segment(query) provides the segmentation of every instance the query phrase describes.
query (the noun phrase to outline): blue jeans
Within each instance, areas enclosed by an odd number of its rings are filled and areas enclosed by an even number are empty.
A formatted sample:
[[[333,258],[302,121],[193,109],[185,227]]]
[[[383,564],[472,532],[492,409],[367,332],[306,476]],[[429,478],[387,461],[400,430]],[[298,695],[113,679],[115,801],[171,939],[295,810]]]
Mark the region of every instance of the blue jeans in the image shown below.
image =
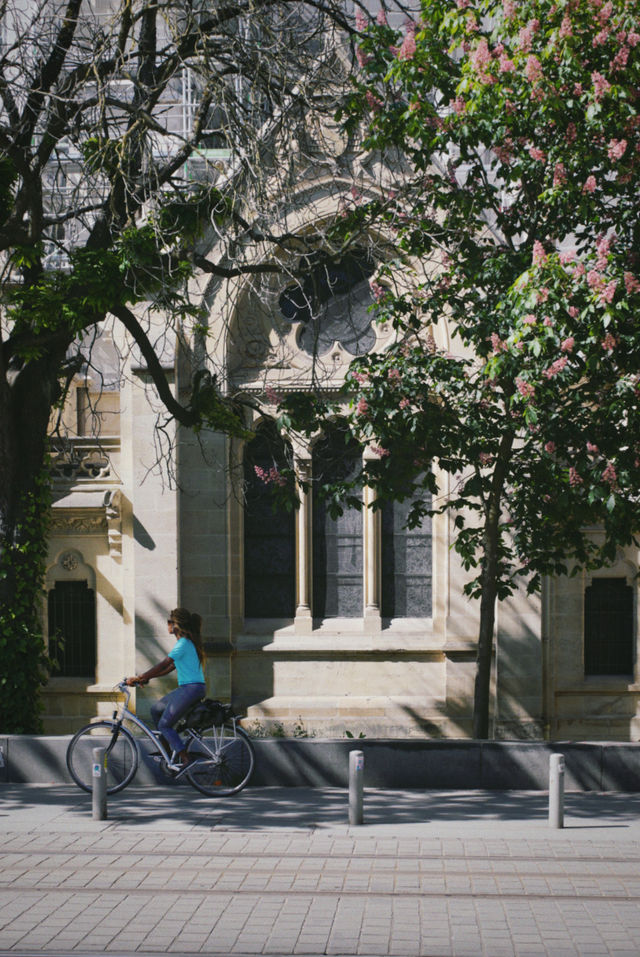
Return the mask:
[[[188,709],[193,704],[205,697],[206,687],[204,683],[191,683],[181,685],[160,699],[154,702],[151,707],[151,713],[154,722],[172,750],[180,752],[184,746],[179,734],[172,727]]]

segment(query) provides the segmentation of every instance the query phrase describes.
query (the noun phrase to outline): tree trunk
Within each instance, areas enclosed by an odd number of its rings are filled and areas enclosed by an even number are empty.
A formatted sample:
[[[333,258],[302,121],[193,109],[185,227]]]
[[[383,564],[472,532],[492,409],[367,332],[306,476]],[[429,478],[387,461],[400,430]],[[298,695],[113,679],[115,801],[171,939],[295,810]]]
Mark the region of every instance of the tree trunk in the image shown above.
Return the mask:
[[[44,649],[39,618],[40,596],[46,553],[46,533],[49,510],[48,479],[45,468],[49,419],[59,391],[57,372],[67,349],[60,347],[54,355],[29,362],[16,369],[3,370],[0,400],[0,598],[0,729],[6,733],[32,733],[40,730],[39,707],[39,688],[46,679]]]
[[[500,449],[496,459],[491,487],[485,509],[485,522],[483,538],[483,552],[481,582],[480,616],[474,692],[473,735],[475,739],[487,739],[489,735],[490,687],[492,654],[496,603],[498,588],[501,502],[514,440],[513,432],[506,432],[502,439]]]

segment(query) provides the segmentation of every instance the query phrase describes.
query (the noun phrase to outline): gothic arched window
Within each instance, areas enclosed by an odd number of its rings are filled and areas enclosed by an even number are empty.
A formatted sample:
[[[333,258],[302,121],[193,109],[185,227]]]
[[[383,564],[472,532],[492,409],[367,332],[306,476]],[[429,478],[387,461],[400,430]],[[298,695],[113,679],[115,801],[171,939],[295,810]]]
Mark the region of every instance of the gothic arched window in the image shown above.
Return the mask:
[[[363,523],[361,510],[344,505],[342,515],[332,518],[328,505],[321,496],[320,489],[324,480],[347,479],[356,473],[360,467],[361,453],[357,442],[345,442],[345,435],[339,428],[317,442],[313,450],[312,471],[314,484],[312,537],[313,541],[313,614],[314,618],[357,617],[363,615]]]
[[[366,354],[375,344],[375,334],[372,329],[372,316],[369,310],[373,300],[368,280],[375,270],[375,265],[364,253],[347,255],[335,263],[326,259],[315,263],[306,263],[306,276],[300,283],[289,286],[280,296],[279,305],[285,319],[302,324],[298,339],[299,345],[309,356],[323,356],[336,342],[353,355]]]
[[[245,507],[244,514],[244,580],[245,618],[293,618],[295,611],[295,513],[275,504],[271,486],[274,477],[286,464],[290,451],[274,428],[263,425],[245,449],[244,464]]]

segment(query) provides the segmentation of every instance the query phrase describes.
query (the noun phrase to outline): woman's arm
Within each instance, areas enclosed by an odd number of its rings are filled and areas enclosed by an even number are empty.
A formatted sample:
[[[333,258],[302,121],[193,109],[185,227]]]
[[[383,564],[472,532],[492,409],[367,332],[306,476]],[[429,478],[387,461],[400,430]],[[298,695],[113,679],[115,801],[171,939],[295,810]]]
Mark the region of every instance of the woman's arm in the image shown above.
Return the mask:
[[[175,664],[172,658],[167,656],[160,662],[149,669],[141,675],[131,677],[126,679],[126,684],[131,686],[136,684],[143,685],[153,678],[163,676],[175,670]]]

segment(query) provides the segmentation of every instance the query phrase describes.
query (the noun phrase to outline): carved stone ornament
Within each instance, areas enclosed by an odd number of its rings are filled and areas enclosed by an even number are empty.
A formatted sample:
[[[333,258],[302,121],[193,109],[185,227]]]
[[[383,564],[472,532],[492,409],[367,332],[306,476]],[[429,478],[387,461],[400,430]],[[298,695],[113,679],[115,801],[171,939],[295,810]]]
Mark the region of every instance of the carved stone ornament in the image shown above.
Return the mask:
[[[66,571],[71,572],[77,569],[78,565],[78,561],[75,555],[71,552],[67,552],[62,555],[60,559],[59,563]]]
[[[89,513],[78,510],[54,509],[51,524],[51,532],[70,532],[80,534],[95,534],[101,532],[108,526],[104,510],[93,510]]]

